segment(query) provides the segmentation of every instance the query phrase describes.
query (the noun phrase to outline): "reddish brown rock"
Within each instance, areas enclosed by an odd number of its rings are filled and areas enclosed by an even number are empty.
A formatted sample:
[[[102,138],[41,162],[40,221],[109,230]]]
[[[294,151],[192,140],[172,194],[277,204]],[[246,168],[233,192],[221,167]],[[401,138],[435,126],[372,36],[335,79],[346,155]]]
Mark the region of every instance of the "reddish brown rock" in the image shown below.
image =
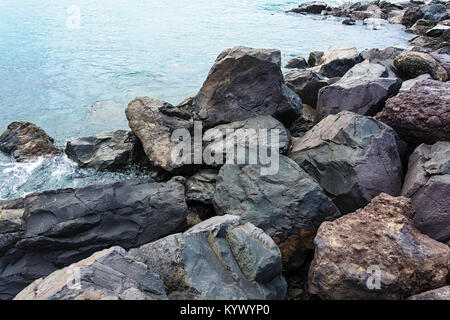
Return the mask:
[[[422,143],[433,144],[439,141],[450,141],[450,83],[432,80],[428,80],[419,83],[409,90],[387,100],[385,107],[376,117],[379,120],[392,127],[400,136],[405,141],[414,145],[418,145]]]
[[[315,241],[316,250],[314,259],[311,265],[309,276],[309,288],[312,294],[316,294],[325,299],[404,299],[416,294],[441,287],[446,283],[450,261],[450,248],[444,244],[436,241],[421,233],[413,225],[414,210],[409,199],[402,197],[395,198],[384,193],[372,200],[371,204],[364,208],[340,218],[332,222],[324,222],[319,229]]]

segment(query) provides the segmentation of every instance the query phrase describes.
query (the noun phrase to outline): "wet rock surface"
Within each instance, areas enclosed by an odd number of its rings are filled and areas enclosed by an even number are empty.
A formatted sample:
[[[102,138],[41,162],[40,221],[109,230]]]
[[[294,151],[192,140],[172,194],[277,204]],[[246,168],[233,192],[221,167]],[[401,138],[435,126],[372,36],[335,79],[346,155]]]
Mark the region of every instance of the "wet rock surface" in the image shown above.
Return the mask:
[[[0,137],[0,151],[12,156],[17,161],[26,161],[24,160],[40,157],[49,157],[58,155],[62,152],[54,146],[54,140],[50,137],[39,127],[32,123],[23,121],[18,121],[10,124],[7,129]]]
[[[238,300],[284,299],[286,292],[286,282],[281,274],[282,262],[280,251],[274,242],[263,231],[235,216],[226,215],[221,217],[214,217],[199,224],[184,233],[172,235],[129,251],[130,255],[135,259],[145,264],[152,270],[159,275],[164,283],[169,299],[178,300],[184,299],[199,300]]]
[[[310,292],[318,295],[325,299],[405,299],[415,294],[440,287],[445,285],[449,267],[450,257],[450,248],[446,245],[436,241],[421,233],[414,227],[412,219],[415,214],[409,199],[403,197],[395,198],[384,193],[377,197],[365,208],[342,217],[332,222],[327,222],[322,224],[315,239],[316,251],[315,256],[310,268],[309,279]],[[379,287],[372,276],[376,271],[379,277]]]

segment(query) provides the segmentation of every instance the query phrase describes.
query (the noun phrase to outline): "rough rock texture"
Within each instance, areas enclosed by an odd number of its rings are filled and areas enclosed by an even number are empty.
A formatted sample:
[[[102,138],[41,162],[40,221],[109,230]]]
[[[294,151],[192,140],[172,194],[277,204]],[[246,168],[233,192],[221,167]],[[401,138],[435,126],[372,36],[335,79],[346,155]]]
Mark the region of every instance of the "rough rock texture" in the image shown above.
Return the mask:
[[[131,165],[136,164],[141,161],[144,155],[140,141],[131,133],[124,130],[120,130],[112,132],[105,133],[89,137],[75,138],[68,141],[64,152],[82,168],[91,168],[99,171],[104,170],[116,170],[125,169]]]
[[[214,217],[199,224],[182,234],[176,234],[142,246],[129,252],[133,258],[148,265],[150,269],[160,275],[170,299],[177,300],[187,299],[192,300],[239,300],[284,299],[286,292],[286,283],[281,274],[282,266],[281,254],[274,242],[261,230],[249,223],[244,223],[239,217],[226,215],[222,217]]]
[[[405,32],[411,33],[419,35],[423,35],[427,33],[427,31],[436,26],[437,22],[438,21],[432,21],[421,19],[420,19],[411,27],[405,30]]]
[[[130,102],[126,110],[126,115],[131,129],[141,142],[145,153],[151,165],[169,172],[177,172],[186,168],[189,165],[185,163],[179,163],[173,159],[172,154],[175,144],[171,139],[172,132],[177,129],[184,129],[192,131],[193,121],[189,114],[164,101],[148,97],[140,97]]]
[[[320,51],[314,51],[309,54],[308,62],[308,66],[311,67],[318,66],[320,63],[324,54],[324,52]]]
[[[286,153],[290,144],[290,132],[284,127],[282,123],[270,116],[258,116],[246,120],[234,122],[228,124],[220,125],[205,132],[203,136],[203,140],[204,152],[213,155],[218,158],[215,165],[220,165],[224,163],[249,163],[252,154],[260,164],[260,156],[258,152],[264,148],[271,150],[272,148],[278,152]],[[243,153],[233,158],[226,154],[228,150],[236,150]],[[272,135],[275,136],[278,134],[278,142],[275,138],[272,141]],[[235,151],[230,154],[235,156]],[[230,133],[226,132],[230,129]]]
[[[249,222],[264,230],[279,246],[283,256],[284,267],[289,270],[301,266],[309,251],[313,246],[312,241],[318,227],[323,221],[332,220],[340,216],[339,211],[315,181],[290,159],[284,156],[279,157],[279,170],[273,175],[261,176],[261,165],[224,165],[220,170],[213,201],[217,214],[231,214],[241,216],[244,221]]]
[[[445,286],[443,287],[425,292],[409,297],[408,300],[437,300],[441,300],[450,301],[450,286]]]
[[[388,72],[386,67],[379,64],[369,63],[361,63],[356,65],[345,74],[338,82],[320,89],[318,96],[317,113],[317,121],[331,114],[336,114],[344,110],[350,111],[364,115],[374,115],[381,110],[386,100],[397,93],[402,83],[401,79],[397,78],[388,78]]]
[[[44,278],[36,280],[16,296],[14,300],[166,300],[167,296],[164,289],[164,285],[159,276],[154,273],[144,264],[133,260],[122,247],[113,247],[95,253],[88,258],[57,271]]]
[[[409,90],[387,100],[385,107],[375,118],[385,123],[391,127],[399,134],[401,139],[413,145],[418,145],[422,143],[433,144],[438,141],[450,141],[450,95],[448,94],[450,89],[450,83],[431,80],[419,82]]]
[[[31,158],[55,156],[61,153],[53,144],[54,140],[50,137],[39,127],[32,123],[21,121],[19,122],[14,122],[9,125],[7,129],[0,137],[0,151],[10,155],[17,161],[23,161]]]
[[[197,93],[191,95],[186,98],[176,106],[179,109],[188,114],[192,117],[194,116],[193,103],[194,100],[197,94]]]
[[[212,127],[220,124],[243,120],[258,115],[272,115],[287,126],[301,116],[301,99],[285,85],[281,71],[281,54],[279,50],[269,49],[256,49],[239,46],[224,51],[219,55],[211,69],[208,76],[194,102],[194,107],[199,119],[203,121],[204,127]]]
[[[310,106],[306,104],[303,104],[303,117],[299,118],[290,126],[289,130],[292,136],[295,137],[301,137],[315,125],[315,119],[317,115],[316,109],[315,109]]]
[[[365,50],[360,53],[361,60],[366,60],[371,63],[378,63],[383,65],[386,66],[393,64],[393,60],[401,53],[401,51],[393,47],[389,47],[381,50],[376,48],[368,49]]]
[[[438,142],[432,146],[421,144],[409,158],[409,166],[402,191],[402,195],[411,198],[416,214],[414,219],[415,225],[420,231],[439,241],[445,242],[450,240],[450,142]]]
[[[410,27],[412,26],[420,19],[424,16],[423,12],[420,9],[420,7],[414,6],[407,9],[406,10],[402,18],[401,24],[405,25],[406,27]]]
[[[424,6],[420,9],[423,14],[423,19],[428,20],[440,21],[441,20],[449,17],[449,15],[446,8],[443,4],[432,4]]]
[[[414,78],[423,74],[429,74],[436,80],[447,81],[448,77],[447,72],[433,57],[426,53],[420,52],[407,52],[401,54],[394,59],[394,65],[405,79],[409,79]]]
[[[292,69],[305,69],[307,66],[307,62],[303,57],[299,56],[298,56],[288,61],[288,62],[285,67],[285,68]]]
[[[22,202],[18,201],[15,205],[10,203],[2,206],[23,209],[22,221],[12,225],[11,218],[7,218],[8,232],[0,234],[0,247],[5,252],[0,258],[0,299],[12,298],[29,283],[54,271],[87,257],[96,251],[117,245],[127,249],[141,245],[178,231],[184,226],[187,213],[184,186],[177,182],[157,183],[146,180],[132,180],[113,184],[88,186],[80,189],[68,189],[42,192],[29,195]],[[1,244],[3,237],[9,235],[9,244]],[[19,222],[17,212],[14,220]]]
[[[300,4],[298,8],[293,8],[295,9],[290,10],[290,12],[299,13],[304,13],[319,14],[324,10],[326,10],[328,6],[326,2],[318,1],[311,1]]]
[[[191,202],[199,202],[205,204],[211,204],[212,200],[215,190],[216,186],[216,182],[218,174],[218,170],[214,169],[204,169],[199,171],[192,176],[188,178],[185,185],[186,189],[186,201]]]
[[[307,104],[314,108],[316,107],[317,103],[317,99],[318,93],[321,88],[330,84],[328,79],[315,72],[311,70],[290,70],[284,73],[284,78],[287,86],[297,94],[301,99],[304,104]]]
[[[399,92],[400,93],[408,91],[418,83],[427,80],[432,80],[432,77],[428,74],[424,74],[417,77],[403,82]]]
[[[438,288],[445,285],[450,263],[450,248],[444,244],[438,242],[421,233],[413,225],[412,219],[414,212],[409,199],[402,197],[394,198],[386,194],[382,194],[377,197],[365,208],[344,216],[332,222],[327,222],[321,225],[315,239],[316,250],[314,259],[311,265],[309,276],[310,292],[316,294],[325,299],[404,299],[412,295],[428,290]],[[379,290],[376,280],[379,275]]]
[[[330,115],[315,126],[301,138],[293,141],[292,148],[289,156],[313,177],[317,180],[324,190],[330,196],[342,213],[352,212],[364,206],[383,191],[392,195],[399,195],[402,181],[402,167],[398,144],[398,137],[393,129],[374,119],[346,111],[335,115]]]
[[[361,61],[360,60],[358,53],[355,47],[330,47],[324,54],[321,60],[320,65],[319,72],[327,77],[331,78],[336,77],[341,77],[356,64]]]

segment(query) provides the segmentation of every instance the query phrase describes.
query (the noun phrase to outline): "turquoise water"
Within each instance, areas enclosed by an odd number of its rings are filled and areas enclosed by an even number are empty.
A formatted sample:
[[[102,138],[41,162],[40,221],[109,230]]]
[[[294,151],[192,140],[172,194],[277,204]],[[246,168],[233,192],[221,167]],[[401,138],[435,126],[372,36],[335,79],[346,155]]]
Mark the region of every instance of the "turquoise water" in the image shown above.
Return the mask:
[[[287,14],[283,11],[295,6],[298,1],[240,0],[95,0],[0,0],[0,131],[4,130],[9,123],[16,120],[27,120],[38,124],[62,146],[68,138],[127,127],[123,111],[129,101],[139,95],[149,95],[175,104],[199,89],[217,55],[225,48],[241,45],[281,49],[284,62],[294,55],[307,56],[311,50],[324,50],[332,45],[356,46],[360,50],[373,47],[383,48],[391,45],[404,44],[410,36],[404,33],[401,26],[388,26],[383,30],[368,30],[363,25],[343,26],[340,19],[332,18],[324,22],[318,17]],[[67,159],[38,160],[28,164],[15,164],[8,157],[0,155],[0,198],[13,198],[37,190],[50,189],[123,179],[125,174],[100,174],[78,169]],[[67,22],[71,15],[68,8],[74,5],[78,7],[81,15],[79,28],[68,28]]]

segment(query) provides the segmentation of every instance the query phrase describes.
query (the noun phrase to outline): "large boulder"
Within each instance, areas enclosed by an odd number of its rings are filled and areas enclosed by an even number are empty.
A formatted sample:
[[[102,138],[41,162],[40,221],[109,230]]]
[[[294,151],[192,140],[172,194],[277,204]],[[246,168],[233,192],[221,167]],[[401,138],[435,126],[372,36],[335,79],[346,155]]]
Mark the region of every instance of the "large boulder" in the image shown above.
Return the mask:
[[[147,156],[151,166],[170,172],[178,172],[184,170],[189,167],[189,163],[179,162],[173,156],[173,151],[175,147],[175,142],[171,140],[171,134],[177,129],[185,129],[192,133],[193,122],[191,116],[187,113],[168,103],[160,100],[148,97],[140,97],[130,102],[126,110],[126,115],[131,129],[141,142],[145,153]]]
[[[321,60],[320,65],[318,68],[319,73],[320,73],[327,77],[332,78],[337,77],[341,77],[356,64],[360,62],[360,58],[357,51],[356,47],[330,47],[324,54]]]
[[[131,165],[139,163],[144,156],[141,143],[133,134],[124,130],[118,130],[113,132],[105,133],[94,136],[69,139],[64,152],[82,168],[90,168],[98,171],[107,170],[120,170],[128,168]]]
[[[7,208],[14,208],[21,211],[14,212],[9,209],[8,227],[6,231],[1,233],[0,247],[4,253],[0,258],[0,299],[8,299],[13,297],[28,284],[61,268],[87,257],[96,251],[117,245],[127,249],[144,244],[180,230],[185,226],[187,211],[184,186],[178,182],[157,183],[147,180],[130,180],[106,185],[93,185],[78,189],[68,189],[42,192],[29,195],[15,204],[8,203],[1,205]],[[8,236],[4,241],[2,236]],[[17,219],[21,213],[21,220]],[[1,215],[0,220],[4,221]]]
[[[423,14],[423,19],[428,20],[440,21],[441,20],[449,17],[449,13],[447,12],[447,8],[442,4],[432,4],[424,6],[420,9]]]
[[[414,78],[423,74],[429,74],[436,80],[443,81],[447,81],[448,77],[447,72],[432,56],[426,53],[420,52],[414,52],[406,52],[399,55],[394,59],[394,64],[400,73],[405,79],[409,79]]]
[[[305,69],[307,66],[307,62],[304,57],[298,56],[297,56],[288,61],[288,62],[285,67],[285,68],[290,69]]]
[[[399,196],[402,182],[402,167],[397,135],[394,130],[371,117],[362,116],[348,111],[344,111],[336,115],[331,115],[322,120],[301,138],[294,140],[289,156],[313,177],[317,180],[324,190],[330,196],[342,213],[352,212],[366,205],[373,198],[383,192]]]
[[[308,105],[316,109],[318,93],[321,88],[330,84],[329,80],[323,76],[311,70],[290,70],[284,73],[284,78],[287,86],[297,94],[301,99],[303,103]]]
[[[167,296],[162,282],[159,276],[154,273],[144,264],[133,260],[122,247],[113,247],[95,253],[88,258],[56,271],[44,278],[36,280],[17,295],[13,300],[166,300]]]
[[[325,299],[405,299],[412,295],[445,285],[449,267],[450,257],[450,248],[444,244],[436,241],[421,233],[414,227],[412,219],[414,212],[409,199],[404,197],[394,198],[384,193],[377,197],[366,207],[336,220],[322,224],[315,239],[316,250],[309,274],[309,291]]]
[[[419,146],[409,158],[409,166],[401,194],[411,198],[416,214],[414,219],[415,225],[420,231],[439,241],[445,242],[450,240],[450,146],[450,142],[438,142],[432,146],[423,144]]]
[[[239,46],[224,51],[218,56],[193,104],[199,120],[202,120],[205,127],[212,127],[220,124],[244,120],[259,115],[272,115],[287,126],[301,115],[301,99],[285,85],[281,70],[281,54],[279,50],[269,49],[256,49]]]
[[[303,3],[299,5],[300,6],[289,11],[292,12],[297,13],[301,13],[320,14],[322,11],[327,9],[328,5],[326,2],[320,1],[309,1]]]
[[[219,172],[213,201],[217,214],[229,214],[241,216],[244,221],[249,222],[264,230],[279,246],[283,256],[284,268],[289,269],[294,269],[302,265],[313,246],[312,240],[318,227],[323,221],[335,219],[340,216],[340,212],[315,181],[294,162],[285,156],[280,156],[277,173],[270,175],[261,175],[261,165],[224,165]]]
[[[231,163],[244,164],[254,160],[259,164],[261,160],[259,151],[263,148],[269,150],[273,150],[278,153],[286,153],[290,144],[290,133],[281,122],[270,116],[257,116],[243,121],[238,121],[227,124],[220,125],[206,131],[203,136],[203,140],[204,152],[214,156],[215,158],[213,165],[221,165],[224,163]],[[252,155],[257,159],[251,159]],[[278,134],[278,140],[275,139]]]
[[[164,283],[169,299],[178,300],[247,300],[284,299],[286,292],[286,283],[281,274],[282,262],[280,251],[272,240],[261,230],[249,223],[245,223],[239,217],[226,215],[222,217],[214,217],[199,224],[184,233],[172,235],[129,251],[130,255],[135,259],[148,265],[150,269],[159,274]]]
[[[40,157],[49,157],[58,155],[62,152],[54,146],[54,140],[50,137],[39,127],[32,123],[23,121],[14,122],[9,125],[7,129],[0,137],[0,151],[12,156],[17,161],[24,161],[31,158]]]
[[[450,83],[431,80],[427,80],[418,83],[409,90],[387,100],[384,109],[375,117],[379,120],[385,123],[391,127],[399,134],[401,139],[413,145],[418,145],[422,143],[433,144],[439,141],[450,141],[450,97],[448,93],[450,89]]]
[[[336,114],[344,110],[351,111],[363,115],[374,115],[381,110],[386,100],[397,93],[402,83],[401,79],[397,78],[390,78],[386,67],[380,64],[368,63],[361,63],[356,65],[345,74],[338,82],[320,89],[318,96],[317,113],[317,119],[319,120],[331,114]]]
[[[441,300],[450,301],[450,286],[445,286],[443,287],[425,292],[409,297],[408,300],[419,300],[426,301]]]
[[[410,27],[412,26],[420,19],[424,16],[424,13],[419,9],[421,8],[417,6],[413,6],[409,8],[408,8],[403,15],[401,22],[401,24],[405,25],[406,27]]]

